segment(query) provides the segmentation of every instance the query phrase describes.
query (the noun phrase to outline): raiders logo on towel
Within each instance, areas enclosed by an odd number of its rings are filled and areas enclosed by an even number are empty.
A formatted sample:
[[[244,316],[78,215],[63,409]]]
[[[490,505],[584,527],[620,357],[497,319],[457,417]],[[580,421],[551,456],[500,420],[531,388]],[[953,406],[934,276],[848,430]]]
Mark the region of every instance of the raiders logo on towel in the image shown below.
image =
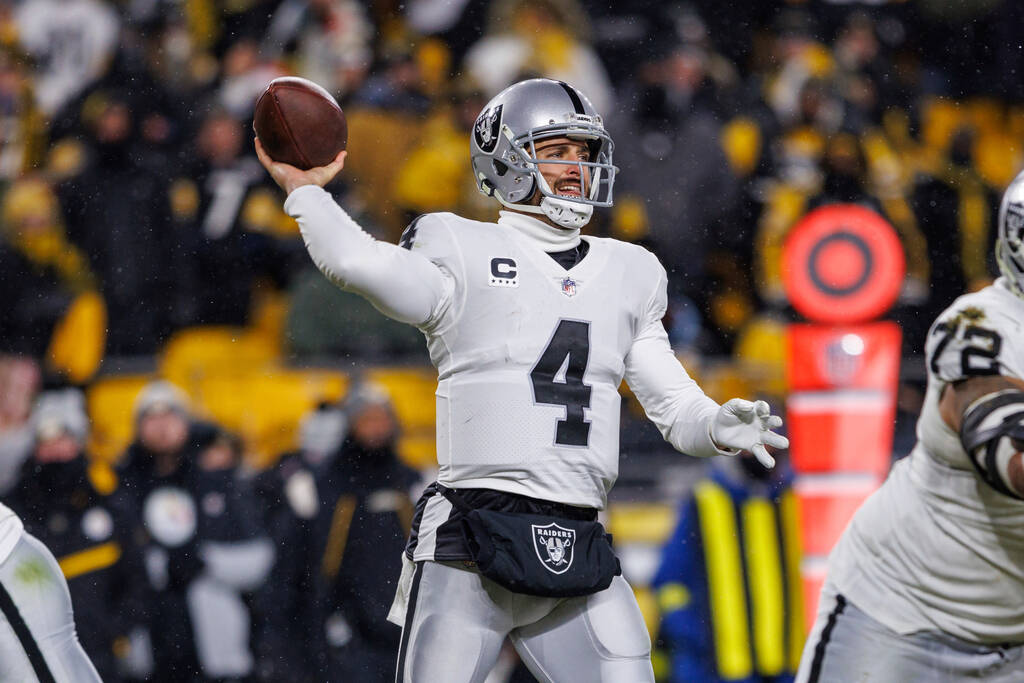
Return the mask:
[[[477,120],[474,126],[474,131],[475,141],[482,151],[486,153],[491,153],[497,145],[500,128],[501,118],[501,114],[503,105],[500,104],[483,112]]]
[[[573,549],[575,545],[576,537],[576,530],[563,528],[555,523],[544,525],[532,525],[534,545],[537,555],[543,565],[550,571],[556,574],[562,574],[570,568],[573,560]]]

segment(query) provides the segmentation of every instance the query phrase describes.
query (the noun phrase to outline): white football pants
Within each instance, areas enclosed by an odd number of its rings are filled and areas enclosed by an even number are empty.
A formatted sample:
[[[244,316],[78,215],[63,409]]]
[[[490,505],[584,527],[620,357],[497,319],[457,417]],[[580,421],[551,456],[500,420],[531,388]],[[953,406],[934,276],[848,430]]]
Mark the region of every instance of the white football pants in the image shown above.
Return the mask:
[[[608,589],[589,596],[572,598],[544,598],[513,593],[459,563],[417,562],[407,589],[407,603],[396,680],[400,683],[482,683],[497,661],[506,635],[534,676],[543,683],[654,683],[650,654],[650,639],[633,591],[623,577],[617,575]]]
[[[815,624],[806,643],[796,681],[800,683],[841,683],[847,681],[870,681],[874,683],[955,683],[978,680],[994,683],[1018,683],[1024,680],[1024,645],[1002,646],[987,646],[969,643],[940,632],[923,632],[901,635],[873,619],[844,598],[827,583],[822,592]]]
[[[75,629],[70,595],[62,573],[54,557],[42,543],[25,532],[9,556],[0,566],[0,683],[99,683],[101,679],[79,643]]]

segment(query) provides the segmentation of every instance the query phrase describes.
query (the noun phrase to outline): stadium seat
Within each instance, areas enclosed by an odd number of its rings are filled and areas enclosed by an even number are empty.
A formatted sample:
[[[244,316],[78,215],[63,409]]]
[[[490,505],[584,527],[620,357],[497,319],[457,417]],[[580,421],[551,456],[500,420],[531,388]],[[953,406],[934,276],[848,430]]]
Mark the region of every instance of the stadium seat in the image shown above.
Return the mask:
[[[159,360],[159,372],[165,378],[181,387],[191,394],[195,394],[195,386],[206,374],[236,374],[274,367],[278,358],[278,347],[264,335],[241,328],[214,326],[197,326],[177,332],[166,344]]]
[[[92,384],[86,392],[87,409],[92,425],[89,447],[89,452],[95,457],[105,462],[114,462],[129,444],[134,435],[133,410],[135,399],[144,386],[155,379],[154,375],[140,374],[103,377]]]
[[[341,372],[329,370],[281,370],[208,373],[197,382],[195,395],[197,411],[241,436],[247,445],[253,466],[263,467],[271,463],[279,454],[298,447],[298,429],[301,418],[323,401],[336,402],[344,395],[348,384],[347,377]]]
[[[382,385],[390,394],[403,432],[398,445],[399,454],[408,465],[420,469],[436,466],[435,421],[435,394],[437,382],[436,371],[432,368],[408,367],[379,367],[367,371],[364,379]]]

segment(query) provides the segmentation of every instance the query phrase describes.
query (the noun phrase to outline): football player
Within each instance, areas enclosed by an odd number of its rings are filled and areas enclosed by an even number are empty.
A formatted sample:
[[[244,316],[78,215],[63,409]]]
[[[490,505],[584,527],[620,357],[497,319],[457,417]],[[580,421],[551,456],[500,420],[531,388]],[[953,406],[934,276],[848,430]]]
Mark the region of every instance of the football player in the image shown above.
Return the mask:
[[[674,356],[661,321],[666,311],[666,271],[652,254],[637,245],[579,234],[597,207],[611,206],[615,172],[612,140],[587,97],[565,82],[534,78],[508,87],[485,106],[471,133],[471,164],[479,189],[504,207],[496,223],[471,221],[449,213],[422,215],[407,228],[398,246],[377,241],[362,230],[321,187],[343,168],[344,151],[328,166],[305,171],[272,161],[257,143],[260,160],[288,195],[285,210],[297,219],[313,262],[338,286],[361,294],[387,315],[422,330],[440,377],[436,393],[438,478],[418,502],[396,602],[388,619],[403,626],[397,681],[483,682],[508,635],[533,674],[542,681],[653,681],[649,638],[633,592],[620,574],[604,590],[568,598],[513,592],[479,573],[457,521],[466,513],[447,496],[452,488],[470,508],[545,515],[572,520],[594,520],[618,474],[619,384],[624,378],[666,438],[678,450],[694,456],[731,455],[749,449],[769,467],[773,461],[765,446],[786,447],[788,441],[770,430],[782,424],[765,403],[734,399],[721,406],[703,394]],[[536,555],[553,573],[567,570],[577,559],[560,541],[554,552],[534,538]]]
[[[1006,190],[1000,210],[996,253],[1001,275],[992,286],[960,297],[932,324],[926,344],[928,388],[917,426],[918,442],[911,455],[895,464],[886,482],[857,511],[831,555],[816,622],[803,654],[798,681],[1007,681],[1024,681],[1024,436],[1024,177],[1021,173]]]
[[[58,563],[48,549],[33,536],[25,532],[21,521],[15,513],[0,502],[0,682],[79,683],[99,683],[101,679],[79,643],[74,623],[70,593]]]

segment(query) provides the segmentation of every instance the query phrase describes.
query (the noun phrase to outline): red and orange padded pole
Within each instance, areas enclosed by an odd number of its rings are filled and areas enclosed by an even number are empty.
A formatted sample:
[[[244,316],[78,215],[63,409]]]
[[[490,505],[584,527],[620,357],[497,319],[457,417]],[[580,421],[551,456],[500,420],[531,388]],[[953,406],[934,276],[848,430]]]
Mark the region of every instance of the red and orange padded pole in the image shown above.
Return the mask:
[[[878,214],[860,205],[840,204],[822,207],[805,216],[790,232],[783,250],[783,279],[789,301],[809,322],[790,325],[787,331],[787,374],[790,391],[786,407],[791,462],[796,474],[795,489],[800,510],[803,553],[801,569],[808,625],[813,624],[819,591],[825,576],[827,557],[855,510],[880,485],[890,466],[902,332],[896,323],[876,320],[887,312],[899,294],[905,271],[904,253],[894,229]]]

